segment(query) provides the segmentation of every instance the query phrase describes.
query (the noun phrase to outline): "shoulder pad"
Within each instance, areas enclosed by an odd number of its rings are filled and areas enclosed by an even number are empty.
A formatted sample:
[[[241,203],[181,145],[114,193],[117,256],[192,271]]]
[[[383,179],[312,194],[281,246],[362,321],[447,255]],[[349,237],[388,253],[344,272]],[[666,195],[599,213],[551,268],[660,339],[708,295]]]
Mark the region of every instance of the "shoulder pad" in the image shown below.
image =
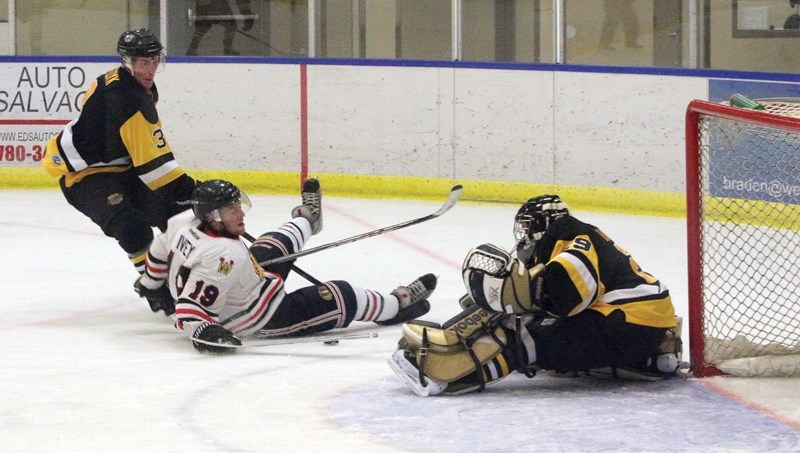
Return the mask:
[[[569,239],[581,234],[585,234],[594,229],[591,225],[585,223],[571,216],[564,216],[553,221],[544,236],[550,236],[554,239],[558,240]]]
[[[114,69],[110,70],[98,77],[98,86],[109,87],[116,84],[120,81],[119,68]]]

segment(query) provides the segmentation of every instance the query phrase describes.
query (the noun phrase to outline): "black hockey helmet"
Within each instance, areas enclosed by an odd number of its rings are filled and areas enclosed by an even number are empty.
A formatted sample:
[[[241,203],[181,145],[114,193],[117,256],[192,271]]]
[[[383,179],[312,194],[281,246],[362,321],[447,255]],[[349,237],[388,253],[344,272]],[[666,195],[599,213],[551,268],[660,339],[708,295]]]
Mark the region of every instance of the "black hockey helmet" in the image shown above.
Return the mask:
[[[251,205],[249,198],[236,186],[228,181],[220,180],[209,180],[202,183],[195,188],[192,195],[192,200],[193,210],[195,217],[202,221],[206,220],[206,214],[210,214],[217,221],[221,221],[219,214],[218,209],[226,206],[239,204],[244,208],[249,208]]]
[[[516,215],[513,229],[515,238],[518,243],[518,247],[529,247],[534,244],[540,239],[545,231],[549,228],[552,221],[569,214],[568,205],[556,195],[545,194],[532,198],[525,202],[519,209]]]
[[[121,57],[160,57],[162,54],[163,46],[152,32],[144,28],[124,32],[120,35],[117,46],[117,50]]]

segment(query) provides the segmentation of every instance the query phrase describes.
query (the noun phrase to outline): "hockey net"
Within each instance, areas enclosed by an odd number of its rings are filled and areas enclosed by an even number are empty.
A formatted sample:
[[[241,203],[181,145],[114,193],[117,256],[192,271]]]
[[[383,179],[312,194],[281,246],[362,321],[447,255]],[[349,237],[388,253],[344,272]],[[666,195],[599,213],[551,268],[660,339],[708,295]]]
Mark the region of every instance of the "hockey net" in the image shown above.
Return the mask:
[[[759,99],[765,110],[753,110],[700,101],[690,102],[686,116],[687,221],[689,288],[689,333],[692,368],[697,376],[725,374],[744,376],[800,376],[800,99]]]

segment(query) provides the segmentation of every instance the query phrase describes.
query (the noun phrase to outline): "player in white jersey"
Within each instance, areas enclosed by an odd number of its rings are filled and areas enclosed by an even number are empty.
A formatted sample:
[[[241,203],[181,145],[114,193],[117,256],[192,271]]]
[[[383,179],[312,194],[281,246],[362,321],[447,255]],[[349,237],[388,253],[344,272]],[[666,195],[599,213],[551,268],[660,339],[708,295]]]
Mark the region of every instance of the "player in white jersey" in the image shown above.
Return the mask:
[[[421,316],[431,310],[427,299],[436,287],[436,276],[427,273],[407,286],[402,286],[389,293],[362,288],[344,281],[336,280],[286,293],[283,285],[291,269],[292,260],[262,269],[258,263],[300,251],[309,238],[320,231],[322,226],[320,188],[317,179],[309,179],[303,186],[303,204],[291,210],[294,218],[275,230],[261,235],[249,249],[239,236],[245,234],[244,212],[251,206],[248,197],[230,182],[219,180],[206,181],[195,189],[192,200],[193,208],[171,218],[166,231],[154,240],[147,257],[145,274],[137,282],[138,290],[143,296],[163,294],[162,285],[166,285],[175,304],[176,326],[191,338],[214,343],[241,345],[239,338],[255,334],[278,335],[308,334],[347,326],[353,321],[373,321],[382,325],[398,324]],[[221,353],[235,351],[235,348],[216,346],[193,341],[196,350]]]

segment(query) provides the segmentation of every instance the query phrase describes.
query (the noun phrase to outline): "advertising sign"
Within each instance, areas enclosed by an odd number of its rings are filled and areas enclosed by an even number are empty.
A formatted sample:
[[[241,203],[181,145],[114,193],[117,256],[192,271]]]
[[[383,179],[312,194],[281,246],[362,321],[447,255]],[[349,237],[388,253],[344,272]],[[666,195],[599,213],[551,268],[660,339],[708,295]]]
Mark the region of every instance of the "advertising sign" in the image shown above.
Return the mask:
[[[800,135],[775,129],[723,120],[716,125],[719,129],[709,145],[709,182],[711,195],[716,196],[758,201],[800,204]],[[722,103],[735,93],[740,93],[751,99],[785,98],[797,98],[800,103],[800,86],[795,84],[728,80],[710,80],[710,101]]]
[[[79,115],[87,87],[95,78],[111,66],[107,63],[62,63],[7,63],[0,66],[0,166],[17,166],[22,167],[37,166],[42,160],[46,143],[54,135],[61,131],[64,125]]]

